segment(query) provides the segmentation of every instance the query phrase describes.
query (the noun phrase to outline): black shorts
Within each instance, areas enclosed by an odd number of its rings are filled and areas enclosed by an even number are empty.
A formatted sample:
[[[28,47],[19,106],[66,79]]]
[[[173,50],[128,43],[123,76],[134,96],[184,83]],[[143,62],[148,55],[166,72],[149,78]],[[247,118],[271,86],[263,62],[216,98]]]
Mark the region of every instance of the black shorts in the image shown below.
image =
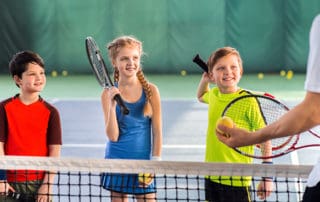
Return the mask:
[[[225,185],[211,181],[210,179],[205,179],[205,198],[207,201],[214,202],[250,202],[250,187],[240,187]]]
[[[314,187],[306,187],[305,194],[304,192],[303,198],[303,202],[318,202],[320,199],[320,182]]]

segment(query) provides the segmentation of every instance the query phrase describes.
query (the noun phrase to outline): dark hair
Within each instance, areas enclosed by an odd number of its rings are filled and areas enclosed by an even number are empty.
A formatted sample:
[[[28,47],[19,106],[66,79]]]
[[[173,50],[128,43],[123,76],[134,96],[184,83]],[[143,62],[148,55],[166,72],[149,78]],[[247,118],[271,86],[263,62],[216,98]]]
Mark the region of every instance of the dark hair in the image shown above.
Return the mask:
[[[13,77],[16,75],[20,78],[22,77],[22,73],[26,71],[28,63],[35,63],[42,67],[44,70],[44,62],[40,55],[34,52],[27,50],[28,51],[23,51],[19,52],[14,55],[9,63],[9,70],[12,77]]]

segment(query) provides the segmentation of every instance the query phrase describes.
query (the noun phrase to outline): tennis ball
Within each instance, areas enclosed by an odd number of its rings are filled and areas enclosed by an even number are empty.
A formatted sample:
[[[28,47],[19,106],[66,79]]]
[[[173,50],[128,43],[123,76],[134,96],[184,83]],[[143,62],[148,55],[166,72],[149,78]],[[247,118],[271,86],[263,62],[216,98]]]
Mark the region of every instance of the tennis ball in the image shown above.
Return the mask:
[[[53,77],[57,77],[58,76],[58,72],[54,70],[51,72],[51,76]]]
[[[292,79],[292,78],[294,74],[292,70],[289,70],[287,73],[286,79],[287,78],[288,80]]]
[[[68,71],[64,70],[61,72],[62,76],[68,76]]]
[[[286,75],[286,71],[285,70],[281,70],[280,72],[280,76],[285,76]]]
[[[150,173],[139,173],[138,176],[138,180],[140,185],[145,186],[147,186],[151,184],[153,180],[153,175]]]
[[[264,78],[264,74],[262,73],[258,73],[258,79],[263,79]]]
[[[180,74],[182,75],[180,76],[186,76],[187,75],[187,71],[185,70],[181,70]]]
[[[220,133],[224,133],[220,130],[219,130],[217,126],[220,124],[221,124],[227,127],[232,128],[233,128],[234,124],[232,119],[230,117],[224,116],[222,117],[220,117],[217,122],[216,125],[216,130]],[[229,137],[229,134],[223,134],[224,136]]]

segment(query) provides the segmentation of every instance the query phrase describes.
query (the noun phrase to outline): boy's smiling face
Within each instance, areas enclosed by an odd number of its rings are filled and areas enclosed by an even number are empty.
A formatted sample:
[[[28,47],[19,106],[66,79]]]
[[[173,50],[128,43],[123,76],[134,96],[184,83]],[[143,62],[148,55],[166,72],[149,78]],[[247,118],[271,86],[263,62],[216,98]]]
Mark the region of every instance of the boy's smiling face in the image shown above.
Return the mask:
[[[241,78],[243,71],[239,63],[238,58],[237,56],[233,54],[229,54],[219,59],[214,66],[211,72],[210,73],[210,79],[217,85],[221,92],[222,93],[233,93],[237,91],[238,89],[238,84]]]

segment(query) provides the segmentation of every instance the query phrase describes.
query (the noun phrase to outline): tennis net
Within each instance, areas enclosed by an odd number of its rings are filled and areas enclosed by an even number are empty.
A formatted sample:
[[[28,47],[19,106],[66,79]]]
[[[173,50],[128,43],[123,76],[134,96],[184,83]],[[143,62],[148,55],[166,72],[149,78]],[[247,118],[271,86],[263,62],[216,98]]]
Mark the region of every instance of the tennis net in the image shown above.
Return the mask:
[[[101,178],[104,173],[153,173],[156,184],[156,201],[205,201],[204,178],[208,175],[215,176],[253,176],[251,188],[251,197],[252,201],[259,201],[256,188],[262,177],[269,176],[273,176],[274,189],[271,195],[264,201],[301,201],[308,175],[313,166],[303,165],[276,165],[254,164],[237,164],[215,163],[159,161],[129,160],[114,160],[78,158],[58,158],[36,157],[5,156],[0,158],[0,169],[7,170],[14,170],[21,173],[24,170],[29,173],[43,171],[55,173],[55,177],[52,194],[53,201],[111,201],[111,196],[109,191],[101,187]],[[8,197],[22,197],[18,192]],[[129,195],[129,200],[133,201],[134,196]],[[221,181],[225,179],[221,177]]]

